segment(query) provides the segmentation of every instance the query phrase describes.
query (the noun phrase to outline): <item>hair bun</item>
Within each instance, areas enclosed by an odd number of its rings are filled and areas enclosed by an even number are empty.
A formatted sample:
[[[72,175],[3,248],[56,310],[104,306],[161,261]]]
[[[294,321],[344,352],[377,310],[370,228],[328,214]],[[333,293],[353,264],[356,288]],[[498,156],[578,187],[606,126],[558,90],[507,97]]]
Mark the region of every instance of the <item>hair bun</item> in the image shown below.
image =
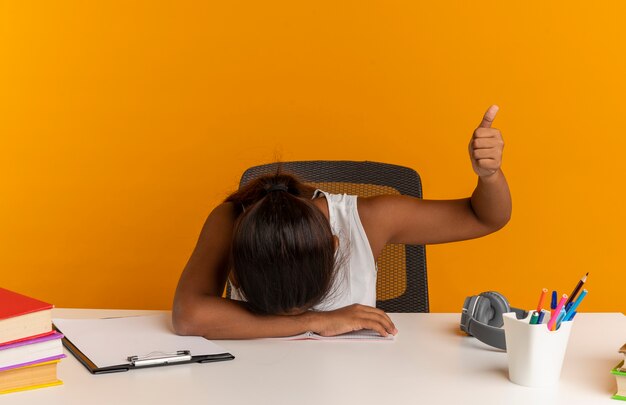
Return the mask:
[[[274,184],[267,188],[266,191],[268,194],[275,191],[283,191],[288,192],[288,188],[287,185],[283,184]]]

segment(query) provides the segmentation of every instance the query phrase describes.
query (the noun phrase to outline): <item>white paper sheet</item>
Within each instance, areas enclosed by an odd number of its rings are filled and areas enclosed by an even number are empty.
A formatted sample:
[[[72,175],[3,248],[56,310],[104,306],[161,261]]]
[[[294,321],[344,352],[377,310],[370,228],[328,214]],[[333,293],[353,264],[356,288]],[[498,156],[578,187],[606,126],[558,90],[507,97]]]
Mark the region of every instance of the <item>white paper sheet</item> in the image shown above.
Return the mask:
[[[363,340],[392,341],[396,338],[391,333],[384,337],[377,332],[372,330],[364,329],[333,336],[322,336],[311,331],[301,334],[292,336],[275,338],[268,338],[274,340],[308,340],[306,339],[315,340]]]
[[[154,352],[172,353],[183,350],[190,350],[192,356],[228,353],[225,349],[202,337],[192,336],[180,336],[175,334],[172,327],[170,314],[166,314],[100,319],[53,319],[53,322],[60,331],[99,368],[128,364],[127,356],[145,356]]]

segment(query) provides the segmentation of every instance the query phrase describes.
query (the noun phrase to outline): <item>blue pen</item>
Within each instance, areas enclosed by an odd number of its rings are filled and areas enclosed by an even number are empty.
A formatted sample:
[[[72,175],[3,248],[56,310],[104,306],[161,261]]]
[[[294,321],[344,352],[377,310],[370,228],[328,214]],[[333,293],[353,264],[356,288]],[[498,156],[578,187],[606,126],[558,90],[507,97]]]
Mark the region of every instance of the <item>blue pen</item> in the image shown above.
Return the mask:
[[[567,313],[572,314],[577,310],[577,309],[583,299],[587,294],[588,291],[585,289],[584,288],[574,303],[571,307],[569,312]],[[571,317],[569,317],[564,320],[571,320]]]
[[[567,312],[568,310],[568,313],[570,309],[573,304],[574,303],[570,302],[568,303],[567,303],[565,308]]]
[[[557,306],[557,293],[554,289],[552,292],[551,305],[551,317],[555,316],[554,315],[554,312]]]
[[[568,321],[574,320],[573,319],[577,313],[578,312],[574,311],[570,313],[572,314],[568,317]]]
[[[567,315],[567,311],[563,308],[560,312],[557,318],[556,327],[557,330],[560,326],[561,322],[563,322],[565,319]]]

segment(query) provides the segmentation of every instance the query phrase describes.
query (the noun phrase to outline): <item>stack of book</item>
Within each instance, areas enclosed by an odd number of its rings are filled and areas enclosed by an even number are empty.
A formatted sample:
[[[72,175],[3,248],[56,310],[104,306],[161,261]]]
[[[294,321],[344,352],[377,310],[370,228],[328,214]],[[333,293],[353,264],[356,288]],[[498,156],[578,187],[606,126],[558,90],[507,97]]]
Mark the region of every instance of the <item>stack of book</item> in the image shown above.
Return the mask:
[[[62,335],[52,329],[51,314],[53,305],[4,289],[0,287],[0,394],[12,392],[58,385],[63,383],[57,377],[57,365],[61,358],[65,358],[61,341]]]
[[[610,372],[615,375],[617,384],[617,391],[612,398],[615,399],[626,401],[626,344],[624,344],[619,351],[624,357],[620,363],[614,368]]]

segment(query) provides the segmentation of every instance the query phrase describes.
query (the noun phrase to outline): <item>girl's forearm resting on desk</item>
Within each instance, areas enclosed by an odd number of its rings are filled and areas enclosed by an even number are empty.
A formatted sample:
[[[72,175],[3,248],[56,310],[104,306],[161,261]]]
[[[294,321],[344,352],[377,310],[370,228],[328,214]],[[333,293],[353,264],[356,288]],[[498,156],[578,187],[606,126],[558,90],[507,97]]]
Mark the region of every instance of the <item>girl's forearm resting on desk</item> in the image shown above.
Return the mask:
[[[208,339],[242,339],[296,335],[310,330],[310,319],[305,316],[263,316],[251,314],[240,302],[214,296],[206,296],[202,297],[178,301],[173,309],[173,323],[175,332],[181,335],[191,335],[202,336]]]
[[[182,335],[191,335],[202,336],[208,339],[242,339],[272,337],[291,336],[310,331],[326,336],[331,336],[361,329],[371,329],[377,331],[380,335],[395,334],[397,331],[391,319],[381,310],[366,306],[356,304],[333,311],[324,312],[310,311],[289,315],[256,315],[248,311],[243,303],[228,299],[212,296],[205,296],[191,300],[180,300],[176,302],[173,311],[173,321],[175,332]]]

